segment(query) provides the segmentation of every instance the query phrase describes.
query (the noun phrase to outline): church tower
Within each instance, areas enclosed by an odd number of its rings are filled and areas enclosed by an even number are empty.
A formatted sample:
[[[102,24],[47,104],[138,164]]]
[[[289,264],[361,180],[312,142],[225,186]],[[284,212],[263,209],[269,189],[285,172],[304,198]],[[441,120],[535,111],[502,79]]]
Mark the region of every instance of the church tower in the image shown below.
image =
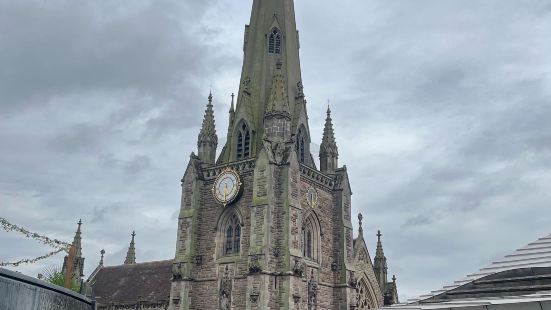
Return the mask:
[[[320,150],[320,170],[316,166],[310,151],[310,134],[299,57],[299,35],[296,27],[293,0],[254,0],[249,25],[245,26],[243,66],[237,101],[232,93],[226,142],[215,162],[217,142],[211,94],[198,140],[198,155],[192,153],[182,180],[182,191],[169,309],[373,309],[383,305],[383,295],[360,227],[358,238],[353,238],[351,199],[352,194],[346,167],[339,167],[337,146],[329,109]]]

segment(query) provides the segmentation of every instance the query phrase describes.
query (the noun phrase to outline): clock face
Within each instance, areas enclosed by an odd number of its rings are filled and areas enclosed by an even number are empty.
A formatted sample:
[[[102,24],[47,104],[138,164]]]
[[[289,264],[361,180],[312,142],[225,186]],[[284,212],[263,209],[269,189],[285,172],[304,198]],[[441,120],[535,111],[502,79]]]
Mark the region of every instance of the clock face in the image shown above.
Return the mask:
[[[240,191],[241,183],[239,176],[236,172],[230,169],[227,169],[220,174],[216,179],[214,183],[212,191],[214,196],[217,201],[221,203],[225,206],[235,200]]]

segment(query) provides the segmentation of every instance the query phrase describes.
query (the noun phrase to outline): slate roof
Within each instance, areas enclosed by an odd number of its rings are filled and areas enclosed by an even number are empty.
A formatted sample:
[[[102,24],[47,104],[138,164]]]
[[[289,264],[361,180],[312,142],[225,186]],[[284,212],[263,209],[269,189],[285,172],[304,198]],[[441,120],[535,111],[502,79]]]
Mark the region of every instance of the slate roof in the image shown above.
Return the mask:
[[[167,260],[163,261],[150,262],[127,265],[104,267],[100,268],[90,284],[94,298],[99,304],[107,304],[112,302],[116,304],[131,303],[135,303],[139,300],[145,300],[150,302],[165,301],[169,300],[172,272],[172,260]]]
[[[551,234],[533,242],[522,248],[521,248],[506,256],[502,259],[492,263],[475,273],[468,275],[464,278],[449,285],[444,286],[443,288],[429,293],[412,300],[408,300],[408,304],[422,301],[441,294],[448,292],[473,281],[487,276],[493,274],[509,270],[524,268],[543,267],[551,267]]]

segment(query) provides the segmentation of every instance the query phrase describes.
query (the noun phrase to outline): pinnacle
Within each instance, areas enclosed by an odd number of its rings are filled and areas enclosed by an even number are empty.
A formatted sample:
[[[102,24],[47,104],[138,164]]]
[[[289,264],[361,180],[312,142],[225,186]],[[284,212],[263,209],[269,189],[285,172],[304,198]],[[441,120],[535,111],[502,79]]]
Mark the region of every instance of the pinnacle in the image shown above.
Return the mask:
[[[378,239],[376,251],[376,258],[385,258],[382,244],[381,239],[382,234],[381,233],[379,229],[377,235]]]
[[[105,253],[106,253],[104,249],[103,249],[100,251],[101,257],[99,265],[102,266],[104,265],[104,257]]]
[[[329,106],[328,105],[327,112],[327,116],[324,128],[323,136],[322,140],[322,144],[323,146],[333,148],[336,152],[337,150],[336,140],[335,137],[334,132],[331,115],[331,111]]]
[[[134,230],[131,235],[132,237],[127,253],[127,255],[124,264],[134,264],[136,263],[135,248],[135,237],[136,235]]]
[[[76,253],[76,257],[80,257],[82,255],[81,238],[81,227],[83,223],[81,219],[79,219],[77,231],[75,233],[73,244],[76,248],[77,252]]]
[[[213,106],[212,101],[213,98],[212,93],[209,93],[208,99],[208,103],[206,108],[202,125],[201,130],[199,134],[199,141],[206,140],[210,140],[213,138],[217,139],[216,135],[215,122]]]
[[[231,99],[230,113],[234,113],[235,110],[234,105],[234,101],[235,95],[233,92],[231,95],[232,101]]]
[[[359,225],[359,237],[362,237],[363,239],[363,229],[362,224],[363,216],[360,212],[358,215]]]

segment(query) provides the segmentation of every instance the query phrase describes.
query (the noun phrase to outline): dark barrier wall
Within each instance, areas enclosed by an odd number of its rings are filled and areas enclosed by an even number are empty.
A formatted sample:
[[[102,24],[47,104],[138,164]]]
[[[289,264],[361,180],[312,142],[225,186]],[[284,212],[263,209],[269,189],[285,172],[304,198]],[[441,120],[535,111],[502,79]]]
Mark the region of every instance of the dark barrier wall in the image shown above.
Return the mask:
[[[55,285],[52,285],[46,282],[1,268],[0,269],[0,310],[91,310],[95,309],[94,303],[90,300],[81,295]]]

